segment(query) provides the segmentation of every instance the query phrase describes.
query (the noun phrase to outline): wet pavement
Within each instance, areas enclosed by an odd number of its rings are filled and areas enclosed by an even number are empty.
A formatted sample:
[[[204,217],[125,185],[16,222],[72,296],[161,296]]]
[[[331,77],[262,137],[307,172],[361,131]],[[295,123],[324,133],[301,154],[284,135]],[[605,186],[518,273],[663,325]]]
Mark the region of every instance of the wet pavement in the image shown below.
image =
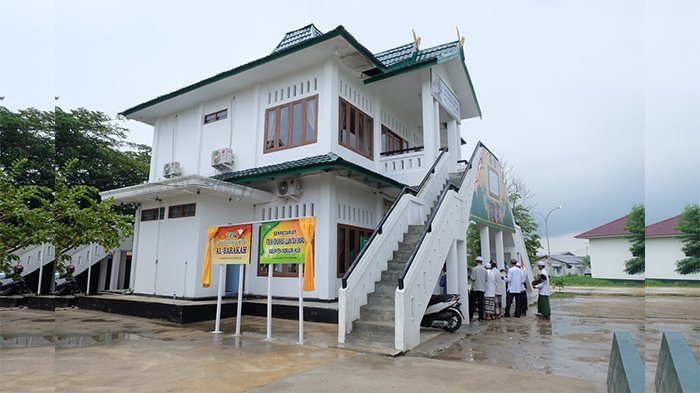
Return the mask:
[[[385,389],[397,391],[424,391],[436,386],[445,386],[450,391],[498,392],[508,390],[511,383],[503,375],[510,375],[518,381],[518,391],[540,391],[543,384],[573,391],[604,392],[613,331],[629,331],[647,362],[647,376],[652,384],[662,331],[669,330],[683,332],[697,358],[700,353],[700,298],[648,297],[575,296],[552,299],[553,316],[551,321],[541,321],[532,316],[505,319],[467,326],[455,335],[445,333],[436,338],[452,344],[437,353],[422,352],[435,359],[407,357],[393,358],[359,353],[337,348],[337,325],[305,322],[305,345],[298,345],[298,321],[273,320],[273,340],[265,341],[265,318],[244,316],[242,320],[243,337],[234,337],[235,319],[224,319],[221,326],[224,334],[212,335],[213,321],[184,325],[77,309],[60,310],[55,313],[23,309],[0,311],[0,371],[3,391],[165,392],[188,391],[226,392],[261,391],[361,391]]]

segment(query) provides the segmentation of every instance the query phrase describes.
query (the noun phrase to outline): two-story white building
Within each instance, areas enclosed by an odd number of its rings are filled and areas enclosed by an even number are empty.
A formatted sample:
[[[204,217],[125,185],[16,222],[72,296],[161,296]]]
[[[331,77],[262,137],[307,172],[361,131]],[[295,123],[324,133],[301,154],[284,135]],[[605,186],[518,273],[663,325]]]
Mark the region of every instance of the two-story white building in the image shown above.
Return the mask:
[[[310,298],[337,299],[341,280],[360,250],[360,243],[368,238],[404,185],[417,186],[445,146],[451,153],[449,165],[454,171],[461,159],[460,121],[482,115],[464,61],[464,51],[459,41],[423,49],[413,42],[374,55],[341,26],[324,34],[311,25],[287,33],[272,54],[125,110],[123,116],[154,126],[153,147],[149,183],[101,193],[103,197],[137,205],[130,288],[136,293],[195,298],[216,296],[217,278],[215,273],[210,289],[201,287],[200,280],[208,226],[310,216],[316,217],[315,254],[315,291],[305,294]],[[296,296],[295,265],[276,266],[272,288],[274,296]],[[245,294],[265,294],[267,270],[255,263],[245,272]]]

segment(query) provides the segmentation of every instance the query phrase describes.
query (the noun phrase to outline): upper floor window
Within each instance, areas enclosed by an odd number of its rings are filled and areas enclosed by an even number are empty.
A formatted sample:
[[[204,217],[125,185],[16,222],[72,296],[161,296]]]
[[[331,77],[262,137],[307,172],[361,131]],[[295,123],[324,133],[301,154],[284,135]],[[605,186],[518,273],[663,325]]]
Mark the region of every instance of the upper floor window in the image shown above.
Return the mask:
[[[146,209],[142,210],[141,213],[141,220],[142,222],[147,221],[153,221],[161,219],[165,218],[164,217],[165,208],[163,207],[159,207],[161,208]]]
[[[168,216],[169,219],[173,218],[190,217],[195,216],[196,208],[196,203],[189,203],[191,204],[175,205],[169,207]]]
[[[392,131],[385,126],[382,126],[382,145],[383,143],[382,153],[399,151],[403,150],[408,149],[409,145],[408,141],[402,138]]]
[[[216,121],[226,119],[228,110],[224,109],[213,113],[208,114],[204,116],[204,124],[208,124]]]
[[[264,152],[280,150],[316,142],[317,138],[317,120],[318,96],[316,95],[311,97],[275,107],[266,110],[265,119],[265,139]]]
[[[368,115],[363,112],[343,99],[339,97],[339,144],[352,150],[370,159],[373,159],[373,119]]]

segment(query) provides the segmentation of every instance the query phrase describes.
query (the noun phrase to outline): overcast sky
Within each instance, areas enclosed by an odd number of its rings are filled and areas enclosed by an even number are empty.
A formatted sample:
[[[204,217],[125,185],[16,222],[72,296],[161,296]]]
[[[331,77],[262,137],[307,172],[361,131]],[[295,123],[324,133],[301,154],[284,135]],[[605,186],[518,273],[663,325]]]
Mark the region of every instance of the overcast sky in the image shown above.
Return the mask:
[[[700,202],[700,0],[671,1],[599,0],[573,1],[540,0],[427,2],[403,1],[358,1],[334,5],[329,1],[280,2],[152,1],[60,1],[0,0],[0,96],[6,97],[0,104],[14,110],[33,106],[43,109],[84,107],[114,116],[124,109],[269,54],[286,32],[313,22],[324,33],[341,24],[373,53],[411,42],[411,28],[422,38],[421,48],[456,40],[456,26],[466,38],[466,61],[484,117],[462,122],[467,155],[480,139],[500,158],[508,162],[534,193],[535,210],[543,214],[561,204],[563,208],[551,214],[549,224],[552,252],[569,250],[585,255],[585,242],[574,240],[572,236],[625,215],[634,203],[646,204],[648,224],[679,214],[685,204]],[[152,128],[128,121],[132,140],[151,145]]]

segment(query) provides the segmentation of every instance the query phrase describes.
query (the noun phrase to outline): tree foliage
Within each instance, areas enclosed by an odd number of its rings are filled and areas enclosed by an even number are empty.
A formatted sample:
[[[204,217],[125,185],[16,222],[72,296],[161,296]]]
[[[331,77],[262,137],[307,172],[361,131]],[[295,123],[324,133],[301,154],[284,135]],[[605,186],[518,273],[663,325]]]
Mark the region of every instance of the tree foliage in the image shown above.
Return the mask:
[[[4,107],[0,107],[0,166],[7,171],[14,163],[24,159],[21,170],[16,171],[12,174],[15,184],[35,185],[49,187],[53,187],[55,166],[54,133],[54,119],[53,112],[46,112],[31,108],[13,112]]]
[[[686,257],[676,262],[676,272],[682,275],[694,274],[700,272],[700,205],[694,204],[685,207],[679,218],[676,229],[681,232],[680,238],[684,245],[682,249]]]
[[[513,214],[514,220],[521,228],[529,261],[535,261],[537,258],[537,251],[541,246],[541,238],[537,233],[539,227],[533,215],[534,206],[532,202],[534,194],[521,179],[515,176],[513,169],[505,162],[503,166],[506,187]]]
[[[626,237],[630,244],[630,251],[633,257],[625,262],[624,272],[631,275],[645,272],[645,209],[643,205],[634,205],[629,213],[626,221],[624,227],[629,233]]]
[[[468,266],[472,267],[475,266],[475,257],[481,255],[480,233],[478,226],[474,223],[470,223],[468,228],[467,237],[467,260]]]

